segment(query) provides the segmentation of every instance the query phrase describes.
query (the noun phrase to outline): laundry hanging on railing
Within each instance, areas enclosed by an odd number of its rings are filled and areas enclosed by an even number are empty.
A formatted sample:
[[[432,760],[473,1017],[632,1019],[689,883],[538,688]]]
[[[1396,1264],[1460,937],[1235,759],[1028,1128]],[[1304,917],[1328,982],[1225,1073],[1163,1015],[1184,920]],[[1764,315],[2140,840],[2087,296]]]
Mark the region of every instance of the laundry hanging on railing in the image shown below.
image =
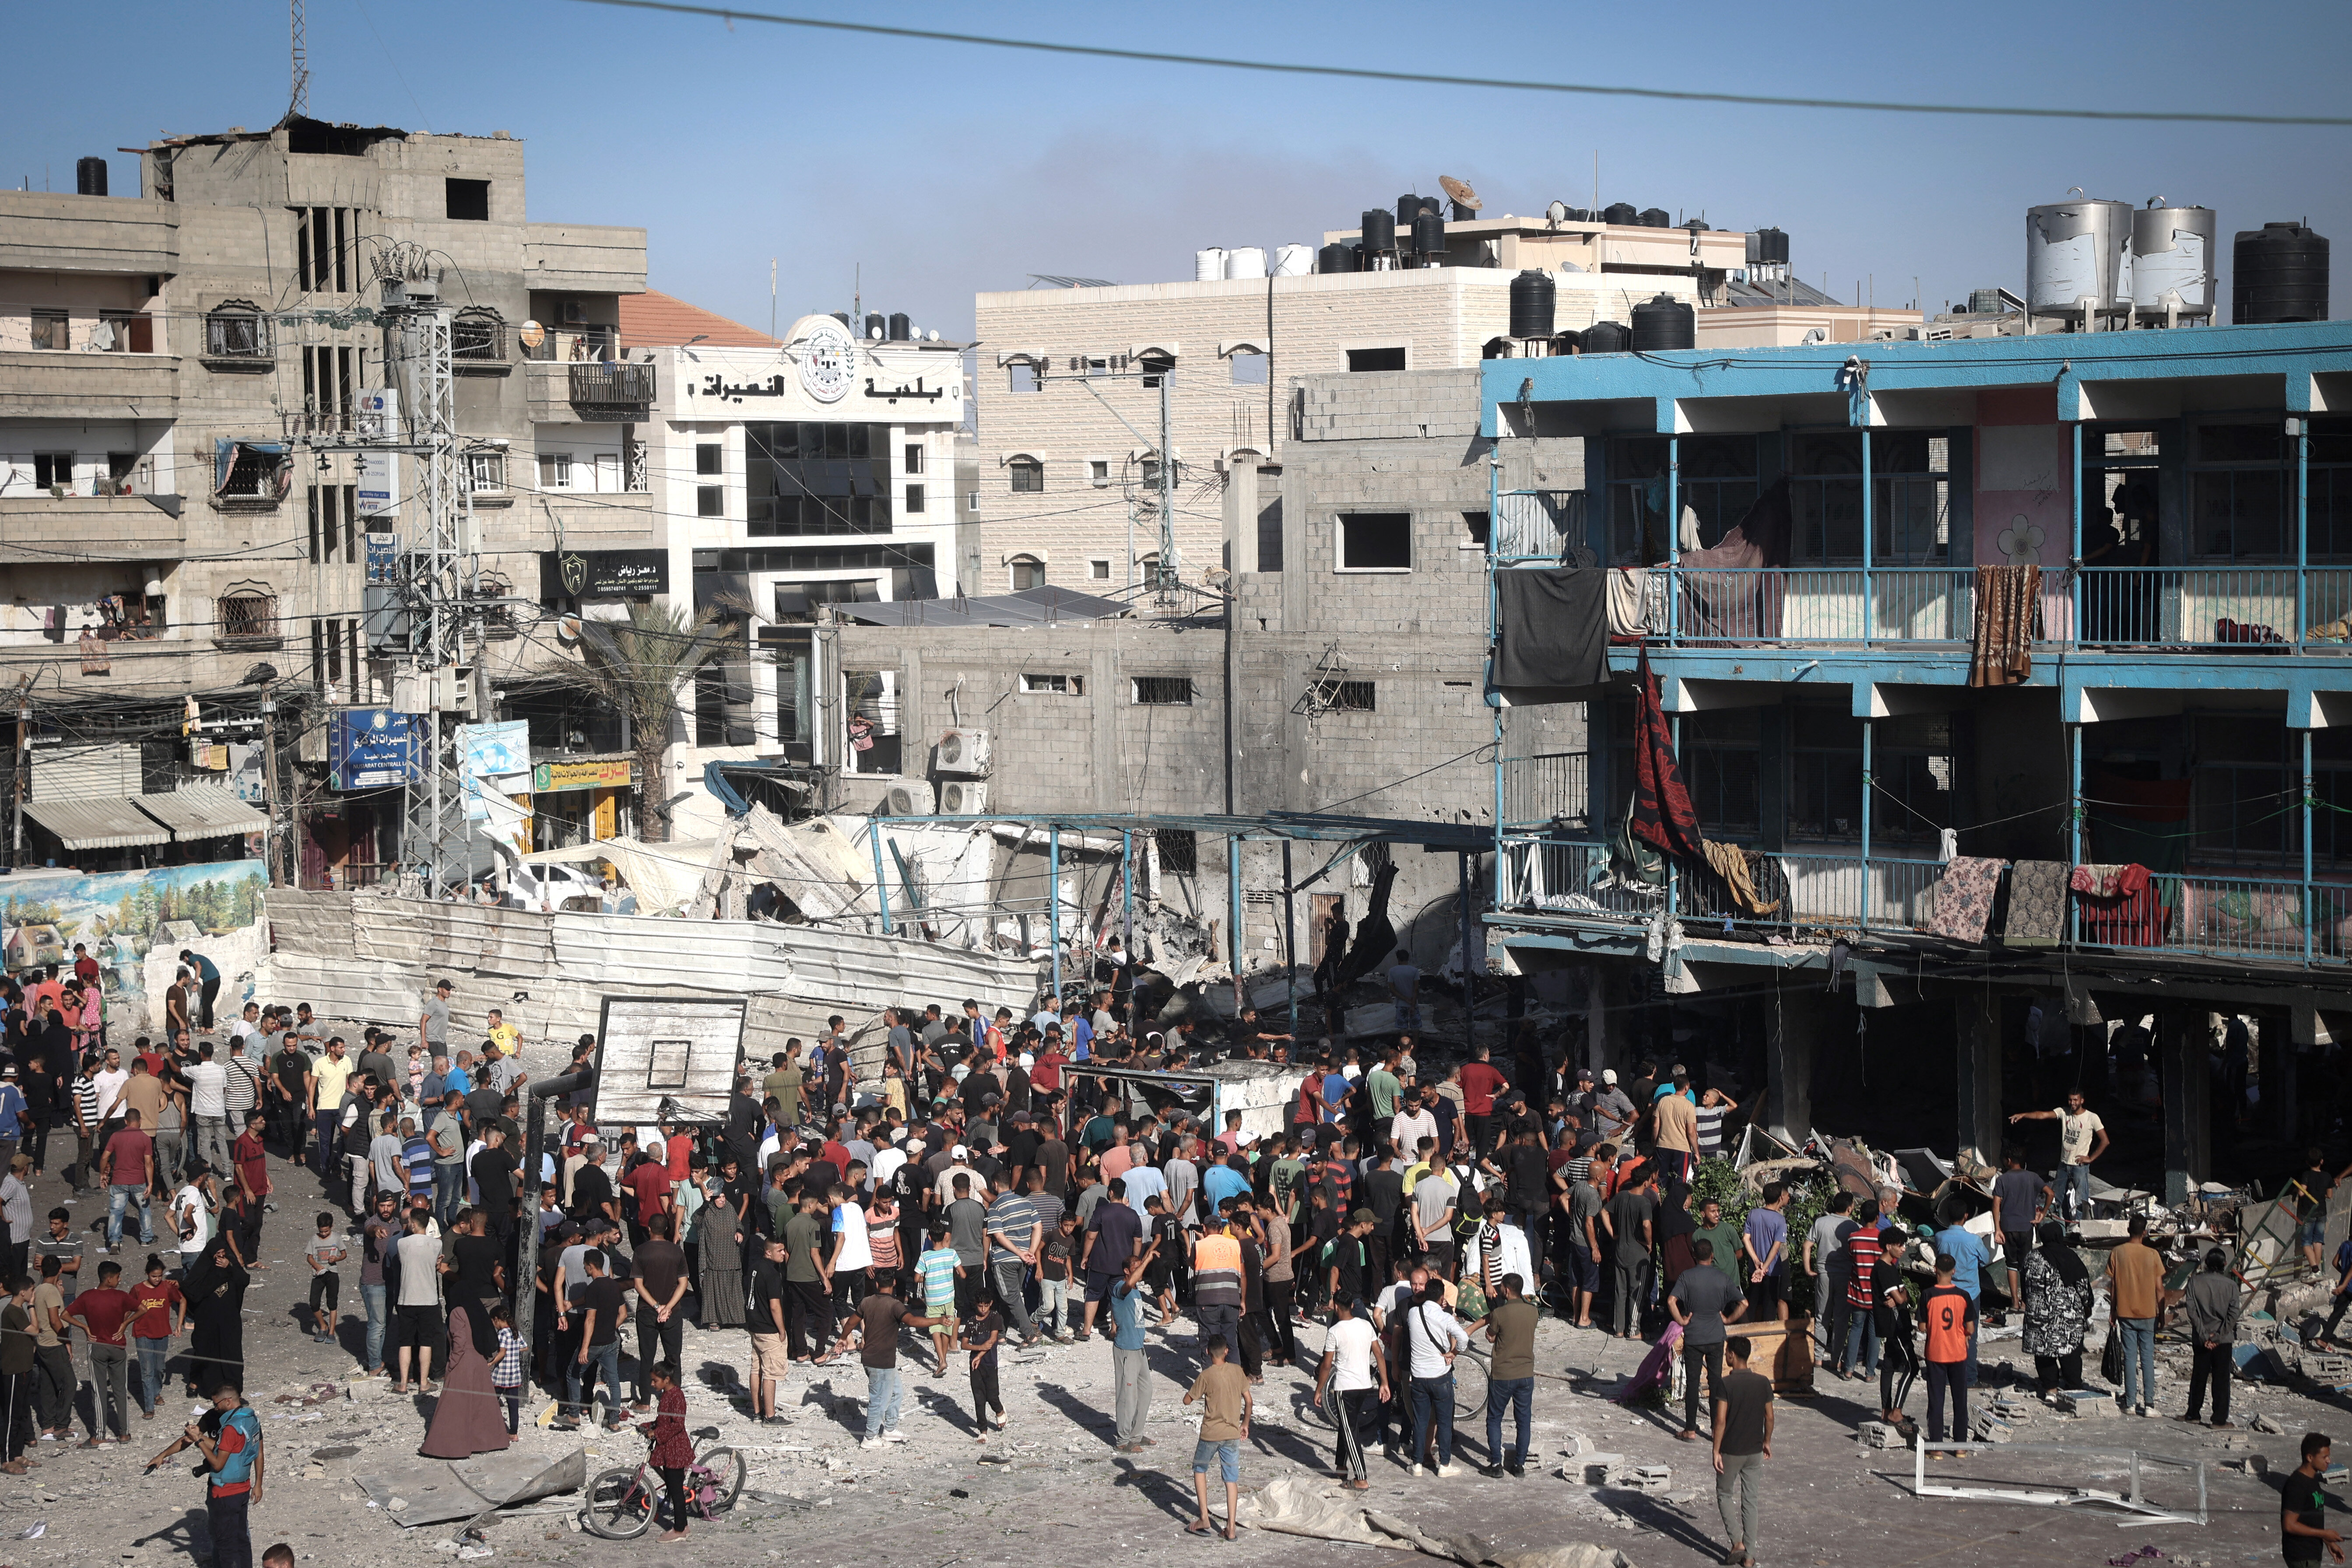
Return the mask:
[[[1651,599],[1654,586],[1653,575],[1647,569],[1639,567],[1617,567],[1606,569],[1608,626],[1611,637],[1635,641],[1654,631],[1664,632],[1666,620],[1662,613],[1653,617]]]
[[[1778,569],[1788,567],[1793,525],[1788,480],[1784,478],[1767,489],[1713,548],[1684,552],[1680,558],[1681,605],[1679,635],[1683,639],[1765,640],[1780,637],[1784,585]]]
[[[1934,886],[1934,910],[1927,929],[1933,934],[1973,944],[1982,944],[2006,860],[1958,856],[1950,862],[1942,879]]]
[[[2089,897],[2109,899],[2134,896],[2149,884],[2150,873],[2146,867],[2134,863],[2103,865],[2086,864],[2074,866],[2069,876],[2069,886],[2074,891]]]
[[[1979,688],[2022,684],[2032,672],[2031,647],[2040,591],[2039,565],[1978,565],[1969,686]]]
[[[1607,573],[1569,568],[1515,568],[1496,572],[1496,637],[1493,680],[1499,691],[1522,694],[1514,700],[1542,700],[1546,690],[1599,686],[1607,680]]]
[[[1671,732],[1661,703],[1657,679],[1650,666],[1645,647],[1639,657],[1635,751],[1635,800],[1631,833],[1672,858],[1690,864],[1705,861],[1705,848],[1693,805],[1678,769]]]
[[[1707,863],[1723,880],[1735,905],[1745,913],[1760,916],[1773,912],[1780,907],[1780,900],[1766,900],[1758,889],[1748,853],[1733,845],[1710,840],[1703,842],[1703,850]]]
[[[2014,863],[2010,875],[2010,896],[2004,931],[2004,940],[2012,944],[2056,944],[2063,932],[2068,868],[2063,861],[2023,860]]]

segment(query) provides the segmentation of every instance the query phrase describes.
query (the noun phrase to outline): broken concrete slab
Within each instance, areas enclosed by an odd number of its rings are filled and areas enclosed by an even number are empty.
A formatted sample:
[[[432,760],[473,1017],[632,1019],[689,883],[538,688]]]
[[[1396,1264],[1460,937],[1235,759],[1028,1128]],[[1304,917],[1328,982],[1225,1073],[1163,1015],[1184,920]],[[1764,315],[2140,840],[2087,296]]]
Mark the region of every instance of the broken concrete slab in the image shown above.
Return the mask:
[[[490,1510],[516,1508],[551,1497],[580,1491],[586,1485],[586,1449],[579,1447],[551,1464],[538,1468],[511,1455],[489,1455],[456,1462],[419,1458],[394,1459],[352,1478],[394,1522],[409,1528],[472,1518]]]

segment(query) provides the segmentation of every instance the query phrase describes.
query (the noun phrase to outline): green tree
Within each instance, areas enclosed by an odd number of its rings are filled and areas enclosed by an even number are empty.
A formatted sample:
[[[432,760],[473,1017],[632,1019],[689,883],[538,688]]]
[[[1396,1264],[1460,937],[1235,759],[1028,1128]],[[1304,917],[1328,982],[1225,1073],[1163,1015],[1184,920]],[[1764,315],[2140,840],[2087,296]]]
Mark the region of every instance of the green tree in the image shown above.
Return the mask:
[[[690,616],[668,605],[631,604],[627,621],[582,621],[582,661],[573,673],[575,682],[628,721],[633,751],[638,837],[648,842],[666,841],[669,836],[667,749],[681,716],[679,695],[702,668],[742,647],[740,622],[711,606]]]

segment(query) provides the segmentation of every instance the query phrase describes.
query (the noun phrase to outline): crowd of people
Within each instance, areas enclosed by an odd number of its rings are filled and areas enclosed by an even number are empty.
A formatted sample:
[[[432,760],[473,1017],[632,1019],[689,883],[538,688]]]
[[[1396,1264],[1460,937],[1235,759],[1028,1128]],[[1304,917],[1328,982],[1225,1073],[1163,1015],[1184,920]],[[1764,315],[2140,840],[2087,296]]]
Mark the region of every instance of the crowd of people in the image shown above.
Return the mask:
[[[214,1405],[185,1437],[258,1495],[264,1469],[240,1400],[248,1373],[243,1310],[268,1224],[298,1226],[305,1332],[352,1353],[352,1375],[430,1400],[422,1452],[456,1458],[505,1446],[534,1384],[554,1399],[558,1428],[637,1424],[654,1442],[670,1540],[688,1530],[682,1331],[740,1332],[746,1413],[772,1423],[794,1369],[861,1369],[866,1448],[906,1441],[904,1355],[969,1381],[968,1434],[984,1444],[1007,1429],[1001,1359],[1040,1342],[1109,1341],[1114,1447],[1133,1456],[1152,1447],[1150,1332],[1184,1327],[1197,1348],[1196,1531],[1214,1530],[1218,1484],[1228,1534],[1257,1389],[1268,1367],[1297,1367],[1333,1429],[1332,1472],[1350,1490],[1371,1487],[1370,1455],[1437,1479],[1457,1476],[1454,1366],[1475,1349],[1489,1363],[1483,1473],[1517,1479],[1529,1464],[1537,1325],[1546,1308],[1579,1330],[1653,1343],[1644,1379],[1683,1363],[1682,1439],[1710,1444],[1730,1562],[1751,1551],[1773,1421],[1769,1360],[1805,1280],[1832,1379],[1877,1379],[1880,1415],[1899,1422],[1913,1383],[1926,1381],[1927,1441],[1966,1441],[1979,1331],[1998,1305],[2019,1311],[2045,1392],[2077,1387],[2094,1289],[2108,1289],[2130,1363],[2126,1405],[2150,1415],[2162,1258],[2135,1233],[2095,1281],[2065,1236],[2088,1185],[2044,1182],[2012,1151],[1993,1190],[2001,1261],[1959,1215],[1913,1232],[1874,1201],[1840,1193],[1802,1236],[1790,1227],[1790,1189],[1769,1182],[1736,1220],[1700,1182],[1702,1162],[1724,1152],[1738,1102],[1678,1064],[1598,1073],[1557,1060],[1531,1028],[1509,1031],[1507,1054],[1430,1048],[1407,1027],[1362,1045],[1298,1041],[1246,1007],[1228,1025],[1157,1024],[1119,988],[1017,1015],[975,1003],[885,1012],[880,1040],[856,1051],[845,1019],[739,1070],[722,1122],[599,1125],[593,1036],[578,1039],[530,1171],[520,1033],[493,1008],[457,1049],[448,981],[423,999],[414,1028],[336,1030],[302,1007],[247,1004],[225,1030],[208,1027],[209,983],[193,967],[183,978],[185,1026],[122,1042],[58,1023],[68,978],[8,984],[7,1062],[0,1069],[1,1184],[0,1472],[23,1475],[49,1444],[118,1445],[163,1406],[171,1384]],[[1163,1076],[1234,1058],[1292,1075],[1278,1129],[1211,1124]],[[2188,1290],[2201,1344],[2188,1412],[2227,1424],[2236,1298],[2208,1272]],[[2105,1133],[2076,1097],[2055,1116],[2070,1166],[2105,1152]],[[77,1197],[32,1226],[31,1186],[52,1179]],[[217,1528],[240,1540],[244,1491],[223,1492]]]

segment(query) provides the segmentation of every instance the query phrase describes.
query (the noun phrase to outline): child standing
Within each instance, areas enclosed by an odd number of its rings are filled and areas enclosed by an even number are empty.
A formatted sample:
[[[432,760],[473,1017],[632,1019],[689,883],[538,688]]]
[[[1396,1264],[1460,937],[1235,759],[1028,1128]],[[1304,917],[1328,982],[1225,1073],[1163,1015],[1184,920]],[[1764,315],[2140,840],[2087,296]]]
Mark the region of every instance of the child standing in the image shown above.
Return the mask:
[[[670,1506],[672,1527],[660,1534],[659,1540],[671,1542],[682,1539],[688,1531],[688,1517],[685,1471],[695,1463],[694,1446],[684,1423],[688,1403],[678,1383],[678,1367],[667,1360],[652,1367],[648,1377],[656,1400],[656,1418],[637,1427],[652,1444],[649,1462],[661,1477]]]
[[[1076,1215],[1067,1210],[1060,1216],[1054,1232],[1045,1238],[1041,1254],[1041,1321],[1055,1342],[1067,1342],[1067,1318],[1073,1313],[1070,1289],[1077,1240]]]
[[[990,1410],[995,1410],[994,1429],[1001,1433],[1007,1426],[998,1381],[998,1349],[1002,1342],[1003,1319],[998,1315],[992,1295],[980,1297],[975,1316],[963,1331],[963,1346],[970,1353],[969,1371],[980,1441],[987,1441]]]
[[[491,1303],[488,1312],[497,1338],[497,1353],[490,1366],[495,1394],[504,1406],[508,1434],[511,1436],[519,1433],[520,1406],[523,1385],[526,1341],[512,1325],[510,1310],[502,1300]]]
[[[348,1240],[335,1234],[335,1215],[323,1211],[316,1214],[316,1233],[306,1246],[306,1260],[312,1272],[310,1310],[314,1341],[323,1343],[333,1342],[340,1295],[339,1265],[348,1257]]]
[[[960,1257],[952,1246],[949,1228],[942,1224],[934,1232],[931,1247],[918,1257],[916,1268],[923,1293],[925,1315],[933,1320],[930,1331],[938,1371],[944,1373],[957,1336],[956,1286],[963,1272]]]

